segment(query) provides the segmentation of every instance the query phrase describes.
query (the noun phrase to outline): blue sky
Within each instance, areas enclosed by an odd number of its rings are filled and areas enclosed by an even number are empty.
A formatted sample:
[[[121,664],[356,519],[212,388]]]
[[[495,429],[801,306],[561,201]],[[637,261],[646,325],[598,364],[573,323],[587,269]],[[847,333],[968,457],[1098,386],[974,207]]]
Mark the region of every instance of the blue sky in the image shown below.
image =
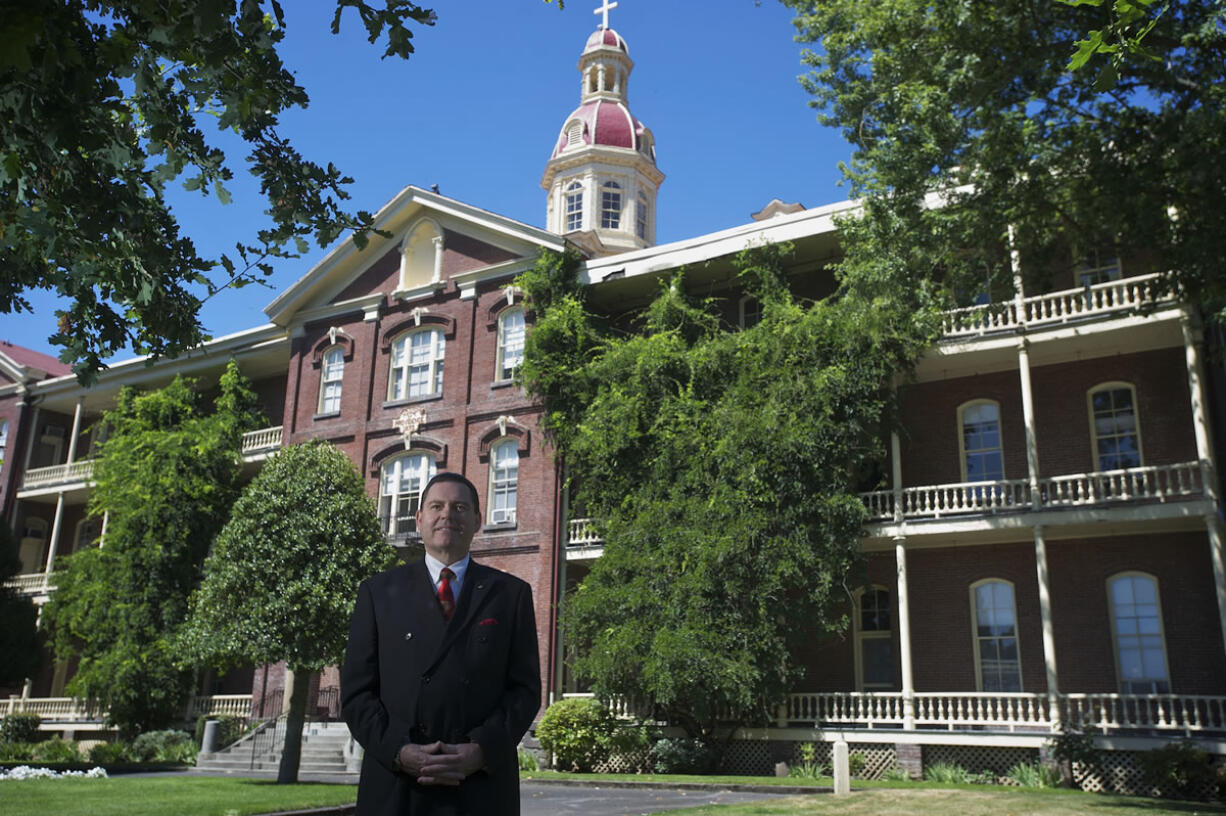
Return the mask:
[[[435,0],[437,26],[416,29],[411,60],[381,59],[352,11],[343,20],[339,37],[327,30],[335,4],[329,0],[289,0],[283,59],[312,97],[309,109],[284,115],[281,129],[305,155],[322,163],[330,160],[353,178],[351,208],[376,211],[406,185],[439,185],[441,193],[543,228],[545,197],[539,181],[560,126],[579,100],[577,60],[588,35],[598,26],[597,0],[568,0],[565,9],[536,0]],[[658,165],[666,175],[658,200],[657,240],[663,243],[741,224],[774,197],[812,207],[845,198],[837,165],[851,154],[839,132],[820,125],[795,77],[803,71],[789,11],[774,0],[619,0],[609,22],[627,41],[635,67],[629,85],[630,110],[655,134]],[[205,257],[213,257],[252,237],[262,220],[263,203],[254,184],[245,183],[241,149],[227,150],[237,175],[230,206],[178,190],[172,198],[182,226]],[[253,286],[215,296],[202,310],[202,323],[215,337],[266,323],[263,309],[281,289],[307,273],[326,253],[314,247],[305,257],[277,262],[269,288]],[[57,355],[45,338],[54,330],[56,299],[32,292],[33,314],[0,315],[0,338]]]

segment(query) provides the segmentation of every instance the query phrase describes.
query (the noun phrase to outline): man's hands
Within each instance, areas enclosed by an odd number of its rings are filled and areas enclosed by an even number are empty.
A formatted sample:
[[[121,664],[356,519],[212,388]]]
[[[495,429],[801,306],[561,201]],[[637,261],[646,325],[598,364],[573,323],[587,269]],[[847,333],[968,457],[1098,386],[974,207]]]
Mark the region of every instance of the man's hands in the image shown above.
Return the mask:
[[[464,779],[482,768],[485,762],[483,752],[479,744],[473,743],[452,744],[436,742],[427,745],[407,744],[401,747],[397,759],[401,769],[420,784],[457,786]]]

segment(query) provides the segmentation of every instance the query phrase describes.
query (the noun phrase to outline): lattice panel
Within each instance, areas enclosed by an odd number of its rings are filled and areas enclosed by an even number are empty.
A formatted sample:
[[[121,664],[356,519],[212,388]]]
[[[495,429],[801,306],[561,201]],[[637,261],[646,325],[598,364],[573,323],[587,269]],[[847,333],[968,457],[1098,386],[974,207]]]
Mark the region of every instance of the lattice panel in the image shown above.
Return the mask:
[[[1175,798],[1178,794],[1175,790],[1150,785],[1146,782],[1140,752],[1122,751],[1102,752],[1101,771],[1075,763],[1072,770],[1075,784],[1083,790],[1094,792],[1110,792],[1128,795]],[[1217,784],[1209,783],[1189,793],[1192,799],[1211,799],[1217,797]],[[1216,757],[1215,764],[1222,766],[1223,757]]]
[[[865,767],[858,773],[853,775],[853,778],[868,780],[879,780],[884,778],[887,773],[896,767],[897,761],[896,751],[892,745],[886,745],[867,743],[849,743],[850,753],[863,755],[865,761]]]
[[[925,768],[939,762],[957,765],[972,773],[987,771],[995,775],[999,779],[1018,763],[1035,764],[1038,760],[1038,750],[1029,748],[956,745],[925,745],[923,749],[923,764]]]
[[[815,751],[815,762],[824,766],[828,769],[833,764],[832,744],[821,742],[808,743],[804,742],[793,742],[787,761],[789,767],[796,767],[804,762],[801,751],[804,745],[813,744]]]
[[[637,773],[650,771],[650,749],[644,749],[634,752],[622,754],[614,754],[608,761],[598,764],[593,770],[597,773]]]
[[[771,776],[774,772],[774,764],[771,758],[770,745],[767,741],[751,740],[733,740],[723,758],[721,769],[723,773],[742,775]]]

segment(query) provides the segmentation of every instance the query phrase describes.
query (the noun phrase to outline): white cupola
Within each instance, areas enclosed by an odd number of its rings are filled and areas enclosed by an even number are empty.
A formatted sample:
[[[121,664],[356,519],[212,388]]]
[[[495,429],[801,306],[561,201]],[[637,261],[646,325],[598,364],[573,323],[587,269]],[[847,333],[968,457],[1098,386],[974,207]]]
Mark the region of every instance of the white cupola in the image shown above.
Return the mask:
[[[603,4],[595,13],[604,15],[602,24],[588,39],[578,63],[581,80],[581,104],[565,119],[541,182],[547,193],[547,230],[559,234],[583,233],[573,237],[598,254],[608,254],[655,245],[656,195],[664,176],[656,167],[654,140],[650,130],[632,115],[627,104],[628,79],[633,67],[625,40],[608,25],[608,11],[618,4],[602,0]]]

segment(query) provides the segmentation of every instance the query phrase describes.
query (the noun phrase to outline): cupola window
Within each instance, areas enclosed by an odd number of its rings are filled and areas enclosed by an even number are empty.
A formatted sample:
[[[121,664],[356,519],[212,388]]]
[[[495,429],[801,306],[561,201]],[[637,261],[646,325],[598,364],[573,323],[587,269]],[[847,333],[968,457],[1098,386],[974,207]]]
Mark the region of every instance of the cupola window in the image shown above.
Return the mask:
[[[566,132],[566,147],[569,148],[582,145],[583,122],[579,121],[574,121],[568,125]]]
[[[578,182],[571,182],[565,189],[565,230],[569,232],[581,230],[583,226],[583,186]]]
[[[620,229],[622,198],[620,185],[613,181],[609,181],[604,184],[601,193],[601,227],[607,229]]]

